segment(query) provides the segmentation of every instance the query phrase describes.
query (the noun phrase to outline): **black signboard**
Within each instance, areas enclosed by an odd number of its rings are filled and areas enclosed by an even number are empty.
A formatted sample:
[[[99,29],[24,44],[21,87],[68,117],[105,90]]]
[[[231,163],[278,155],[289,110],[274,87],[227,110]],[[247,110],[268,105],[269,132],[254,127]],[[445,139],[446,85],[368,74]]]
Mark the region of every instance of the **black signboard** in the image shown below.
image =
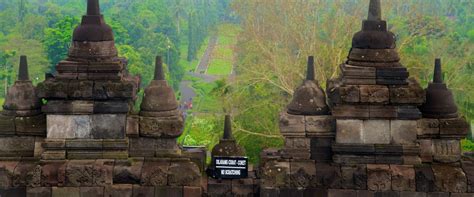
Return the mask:
[[[248,174],[248,158],[246,157],[214,157],[213,160],[213,170],[214,172],[212,173],[214,178],[230,179],[234,179],[247,178]]]

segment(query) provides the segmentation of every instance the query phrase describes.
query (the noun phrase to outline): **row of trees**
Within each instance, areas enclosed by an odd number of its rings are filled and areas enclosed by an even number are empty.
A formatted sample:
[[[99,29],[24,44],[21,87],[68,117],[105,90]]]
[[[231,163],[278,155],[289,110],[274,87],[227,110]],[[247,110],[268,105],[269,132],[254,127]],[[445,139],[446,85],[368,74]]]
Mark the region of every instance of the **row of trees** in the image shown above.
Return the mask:
[[[262,0],[258,1],[234,0],[233,7],[241,20],[242,31],[237,48],[238,61],[236,69],[237,80],[226,85],[232,86],[232,91],[226,94],[228,107],[234,115],[237,138],[246,148],[249,155],[257,159],[261,149],[282,144],[278,131],[278,115],[289,102],[295,88],[303,81],[307,56],[316,55],[317,78],[324,89],[327,79],[338,76],[338,65],[344,62],[350,50],[352,35],[361,29],[361,21],[367,17],[368,0],[334,1],[330,0],[286,1]],[[474,2],[467,0],[456,1],[428,0],[405,1],[401,0],[383,1],[383,16],[388,22],[390,30],[396,34],[398,48],[403,63],[409,70],[411,76],[416,78],[425,86],[431,79],[435,57],[442,57],[446,82],[454,92],[463,112],[473,117],[472,111],[468,114],[467,103],[474,103],[474,35]]]
[[[209,33],[213,31],[220,20],[228,17],[224,11],[228,8],[229,0],[101,0],[101,8],[108,24],[112,26],[120,56],[128,57],[130,73],[142,75],[143,84],[147,84],[151,80],[154,66],[154,56],[163,55],[170,71],[169,80],[176,89],[184,74],[186,65],[180,64],[179,60],[183,58],[189,61],[195,60],[197,51]],[[25,54],[29,56],[32,79],[36,83],[44,79],[44,72],[54,72],[54,65],[66,56],[71,41],[72,31],[80,22],[81,17],[85,12],[86,1],[64,0],[15,0],[11,1],[0,1],[0,79],[5,82],[0,85],[4,89],[5,83],[9,85],[13,82],[19,55]],[[5,94],[0,93],[0,98]]]

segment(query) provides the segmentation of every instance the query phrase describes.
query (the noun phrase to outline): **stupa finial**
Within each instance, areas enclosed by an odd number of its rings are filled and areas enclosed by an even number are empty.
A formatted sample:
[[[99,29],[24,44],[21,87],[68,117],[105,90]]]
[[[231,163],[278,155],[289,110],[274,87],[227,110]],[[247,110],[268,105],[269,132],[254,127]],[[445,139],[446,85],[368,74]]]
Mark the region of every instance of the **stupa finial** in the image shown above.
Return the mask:
[[[29,79],[28,65],[27,60],[27,56],[22,55],[20,58],[19,68],[18,79],[18,80],[23,81],[28,81]]]
[[[157,56],[156,58],[155,65],[155,73],[154,80],[163,80],[165,79],[163,69],[162,57],[161,56]]]
[[[226,115],[225,117],[224,130],[224,134],[223,139],[231,139],[233,138],[232,134],[232,130],[231,119],[230,115]]]
[[[88,0],[87,5],[87,15],[101,15],[100,10],[99,0]]]
[[[434,73],[433,78],[433,83],[443,83],[442,74],[441,60],[440,58],[436,58],[435,61]]]
[[[370,0],[368,15],[368,20],[377,21],[382,20],[382,17],[381,4],[380,0]]]
[[[310,56],[308,57],[307,68],[307,73],[306,80],[315,80],[315,75],[314,71],[315,73],[314,62],[314,56]]]

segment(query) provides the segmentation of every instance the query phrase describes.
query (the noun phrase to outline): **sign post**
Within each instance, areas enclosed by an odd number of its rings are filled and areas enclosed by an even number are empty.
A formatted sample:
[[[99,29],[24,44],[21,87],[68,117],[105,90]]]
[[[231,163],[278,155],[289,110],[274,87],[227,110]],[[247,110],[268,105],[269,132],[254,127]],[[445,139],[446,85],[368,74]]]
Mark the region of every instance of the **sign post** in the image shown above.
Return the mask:
[[[247,178],[248,174],[248,158],[246,157],[220,157],[218,156],[213,158],[213,173],[211,173],[213,178],[220,179],[234,179]]]

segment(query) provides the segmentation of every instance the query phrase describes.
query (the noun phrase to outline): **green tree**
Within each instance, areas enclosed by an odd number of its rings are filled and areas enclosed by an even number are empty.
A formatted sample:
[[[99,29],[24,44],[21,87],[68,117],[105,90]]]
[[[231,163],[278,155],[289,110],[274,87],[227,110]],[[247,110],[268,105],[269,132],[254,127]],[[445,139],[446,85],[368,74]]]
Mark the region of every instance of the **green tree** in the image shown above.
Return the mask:
[[[50,28],[46,28],[44,31],[44,37],[43,42],[47,51],[48,57],[51,63],[50,71],[54,71],[54,67],[58,62],[66,57],[70,45],[72,40],[72,34],[75,27],[79,24],[79,20],[77,18],[71,17],[66,16],[55,24]]]

